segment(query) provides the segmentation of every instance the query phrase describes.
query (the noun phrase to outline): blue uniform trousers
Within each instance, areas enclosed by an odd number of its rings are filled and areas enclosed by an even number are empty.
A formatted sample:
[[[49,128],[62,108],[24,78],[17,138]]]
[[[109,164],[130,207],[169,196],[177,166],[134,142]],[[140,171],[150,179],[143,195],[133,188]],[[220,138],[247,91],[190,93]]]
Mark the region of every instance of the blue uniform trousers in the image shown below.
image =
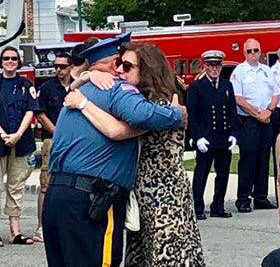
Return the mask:
[[[269,253],[263,260],[261,266],[264,267],[276,267],[280,266],[280,250],[279,248]]]
[[[45,198],[43,210],[43,230],[48,266],[53,267],[110,267],[116,267],[121,264],[123,251],[123,233],[126,211],[126,199],[118,197],[100,223],[94,223],[89,217],[88,212],[91,202],[90,203],[89,193],[63,185],[54,185],[50,184]]]
[[[238,206],[242,203],[246,203],[250,204],[250,195],[257,201],[262,201],[267,199],[268,189],[269,163],[271,146],[272,146],[272,127],[271,123],[262,123],[253,117],[245,116],[238,116],[241,124],[239,144],[240,154],[240,159],[238,163],[238,188],[236,205]]]

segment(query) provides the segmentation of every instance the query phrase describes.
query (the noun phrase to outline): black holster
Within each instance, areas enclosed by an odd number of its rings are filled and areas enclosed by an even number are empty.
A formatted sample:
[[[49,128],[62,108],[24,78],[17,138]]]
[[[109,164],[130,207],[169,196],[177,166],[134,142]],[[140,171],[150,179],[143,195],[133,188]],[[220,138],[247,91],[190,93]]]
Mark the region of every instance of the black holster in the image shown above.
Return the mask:
[[[120,192],[120,187],[108,181],[100,179],[95,179],[92,183],[92,189],[90,195],[91,205],[88,213],[92,220],[97,223],[101,221],[104,216],[105,216],[116,198]]]

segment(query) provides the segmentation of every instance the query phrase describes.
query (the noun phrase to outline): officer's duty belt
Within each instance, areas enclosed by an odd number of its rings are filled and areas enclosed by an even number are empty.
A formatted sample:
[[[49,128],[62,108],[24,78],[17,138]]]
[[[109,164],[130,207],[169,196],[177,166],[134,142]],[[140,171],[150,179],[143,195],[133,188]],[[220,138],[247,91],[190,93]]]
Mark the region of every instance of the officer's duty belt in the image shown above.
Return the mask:
[[[92,190],[92,184],[94,180],[99,179],[93,176],[84,176],[72,174],[58,173],[51,174],[51,175],[49,183],[51,185],[62,185],[77,189],[85,192],[89,192],[89,194]]]

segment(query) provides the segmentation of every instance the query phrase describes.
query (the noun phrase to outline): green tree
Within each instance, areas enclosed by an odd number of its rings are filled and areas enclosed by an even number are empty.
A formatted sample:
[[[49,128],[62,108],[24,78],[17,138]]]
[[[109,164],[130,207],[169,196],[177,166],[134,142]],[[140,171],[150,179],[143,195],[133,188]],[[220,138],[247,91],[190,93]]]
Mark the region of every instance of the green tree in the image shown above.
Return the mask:
[[[161,26],[174,25],[173,18],[173,14],[179,14],[190,13],[192,16],[192,24],[205,23],[227,22],[242,21],[280,19],[280,0],[209,0],[197,0],[195,1],[189,0],[108,0],[91,0],[83,3],[83,9],[84,17],[92,29],[100,28],[108,26],[106,23],[107,16],[114,15],[123,15],[126,21],[131,21],[148,20],[151,26]]]
[[[7,16],[1,16],[0,19],[0,28],[6,29],[7,27]]]

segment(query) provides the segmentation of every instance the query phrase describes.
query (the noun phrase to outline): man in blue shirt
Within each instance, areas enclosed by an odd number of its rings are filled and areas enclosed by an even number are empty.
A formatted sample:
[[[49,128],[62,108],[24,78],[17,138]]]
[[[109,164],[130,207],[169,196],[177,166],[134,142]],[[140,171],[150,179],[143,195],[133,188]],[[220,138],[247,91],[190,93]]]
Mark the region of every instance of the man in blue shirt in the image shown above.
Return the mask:
[[[49,168],[51,175],[50,185],[45,199],[43,215],[43,230],[48,262],[50,266],[101,266],[119,266],[122,260],[123,240],[123,232],[126,209],[127,191],[134,186],[138,148],[138,138],[133,138],[121,141],[112,141],[96,129],[79,110],[71,110],[63,108],[58,120],[51,150],[50,163]],[[144,98],[135,87],[119,79],[111,90],[103,91],[89,83],[81,87],[81,92],[88,98],[80,103],[79,109],[84,109],[87,104],[87,99],[107,112],[139,129],[159,129],[178,128],[182,126],[183,117],[180,109],[173,107],[166,107],[157,105]],[[118,56],[118,48],[121,43],[128,40],[128,36],[124,35],[99,42],[96,46],[90,47],[86,53],[91,69],[106,71],[115,74],[115,60]],[[91,207],[90,218],[89,212]]]

